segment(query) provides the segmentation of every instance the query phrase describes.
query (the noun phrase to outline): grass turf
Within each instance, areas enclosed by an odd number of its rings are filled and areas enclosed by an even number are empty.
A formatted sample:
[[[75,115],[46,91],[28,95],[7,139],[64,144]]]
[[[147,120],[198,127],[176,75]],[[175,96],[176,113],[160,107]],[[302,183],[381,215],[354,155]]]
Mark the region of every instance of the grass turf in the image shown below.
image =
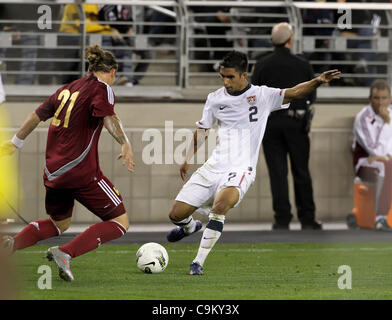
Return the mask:
[[[47,261],[45,257],[48,246],[38,245],[15,253],[12,259],[18,272],[18,298],[43,300],[64,299],[114,299],[179,300],[186,299],[191,300],[204,299],[209,300],[300,299],[391,299],[392,243],[268,243],[264,244],[217,244],[206,261],[204,276],[188,276],[190,264],[196,253],[198,245],[175,244],[165,245],[169,255],[169,263],[167,268],[162,274],[144,274],[137,269],[134,255],[140,245],[113,245],[107,244],[89,253],[74,259],[70,265],[75,277],[75,282],[67,283],[59,278],[54,263]],[[42,265],[49,265],[52,271],[52,290],[39,290],[37,283],[42,274],[38,273],[38,268]],[[340,265],[348,265],[352,272],[352,290],[338,288],[338,280],[343,274],[337,273]]]

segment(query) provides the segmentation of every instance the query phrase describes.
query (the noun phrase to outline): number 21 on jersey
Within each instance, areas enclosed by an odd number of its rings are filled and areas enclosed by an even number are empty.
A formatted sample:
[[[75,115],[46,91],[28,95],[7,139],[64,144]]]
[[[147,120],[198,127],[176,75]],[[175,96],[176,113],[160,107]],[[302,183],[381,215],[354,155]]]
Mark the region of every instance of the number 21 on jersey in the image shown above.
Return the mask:
[[[63,125],[64,128],[68,128],[70,116],[76,100],[79,94],[79,90],[71,94],[69,90],[65,89],[60,92],[60,93],[56,99],[61,101],[61,102],[58,108],[55,113],[51,124],[55,126],[59,126],[61,123],[61,119],[58,119],[59,115],[67,102],[70,101],[68,105]]]

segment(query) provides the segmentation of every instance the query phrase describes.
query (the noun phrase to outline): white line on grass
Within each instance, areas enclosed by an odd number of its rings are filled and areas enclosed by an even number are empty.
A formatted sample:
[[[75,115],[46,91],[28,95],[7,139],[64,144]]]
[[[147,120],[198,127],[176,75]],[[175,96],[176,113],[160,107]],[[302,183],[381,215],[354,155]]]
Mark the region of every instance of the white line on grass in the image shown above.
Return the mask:
[[[233,249],[214,249],[215,252],[274,252],[278,251],[280,252],[285,251],[304,252],[308,251],[333,252],[338,252],[363,251],[392,251],[392,247],[379,248],[371,247],[365,247],[361,248],[287,248],[269,249],[265,248]],[[133,254],[138,250],[134,250],[117,250],[110,252],[116,254]],[[28,251],[21,251],[20,254],[40,254],[45,253],[48,251],[34,250]],[[169,249],[166,251],[175,253],[176,252],[194,252],[194,249]],[[101,254],[107,254],[107,251],[99,251],[99,250],[95,252]]]

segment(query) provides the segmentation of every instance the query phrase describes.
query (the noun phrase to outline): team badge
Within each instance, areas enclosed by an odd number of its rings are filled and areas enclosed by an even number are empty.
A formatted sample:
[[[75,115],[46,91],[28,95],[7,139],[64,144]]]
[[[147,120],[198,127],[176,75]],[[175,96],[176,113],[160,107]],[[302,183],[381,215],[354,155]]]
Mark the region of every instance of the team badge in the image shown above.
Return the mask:
[[[247,97],[247,100],[250,105],[252,105],[256,104],[256,96],[249,96],[251,97]]]

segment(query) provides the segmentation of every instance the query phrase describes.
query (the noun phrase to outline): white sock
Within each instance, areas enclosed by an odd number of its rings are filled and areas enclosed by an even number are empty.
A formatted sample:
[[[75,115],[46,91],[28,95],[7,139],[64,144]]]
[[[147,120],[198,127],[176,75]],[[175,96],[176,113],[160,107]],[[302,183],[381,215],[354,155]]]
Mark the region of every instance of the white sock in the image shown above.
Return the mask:
[[[193,261],[194,262],[198,262],[202,267],[211,250],[216,243],[220,237],[223,229],[224,219],[225,221],[225,216],[223,215],[210,214],[210,220],[205,229],[202,236],[199,249],[197,255]]]
[[[177,221],[172,220],[173,223],[178,226],[184,229],[185,233],[189,234],[195,231],[196,225],[196,223],[192,216],[189,217],[183,220],[177,222]]]
[[[191,215],[190,219],[191,218],[189,222],[184,226],[183,226],[185,233],[190,234],[194,232],[196,227],[196,222]]]

